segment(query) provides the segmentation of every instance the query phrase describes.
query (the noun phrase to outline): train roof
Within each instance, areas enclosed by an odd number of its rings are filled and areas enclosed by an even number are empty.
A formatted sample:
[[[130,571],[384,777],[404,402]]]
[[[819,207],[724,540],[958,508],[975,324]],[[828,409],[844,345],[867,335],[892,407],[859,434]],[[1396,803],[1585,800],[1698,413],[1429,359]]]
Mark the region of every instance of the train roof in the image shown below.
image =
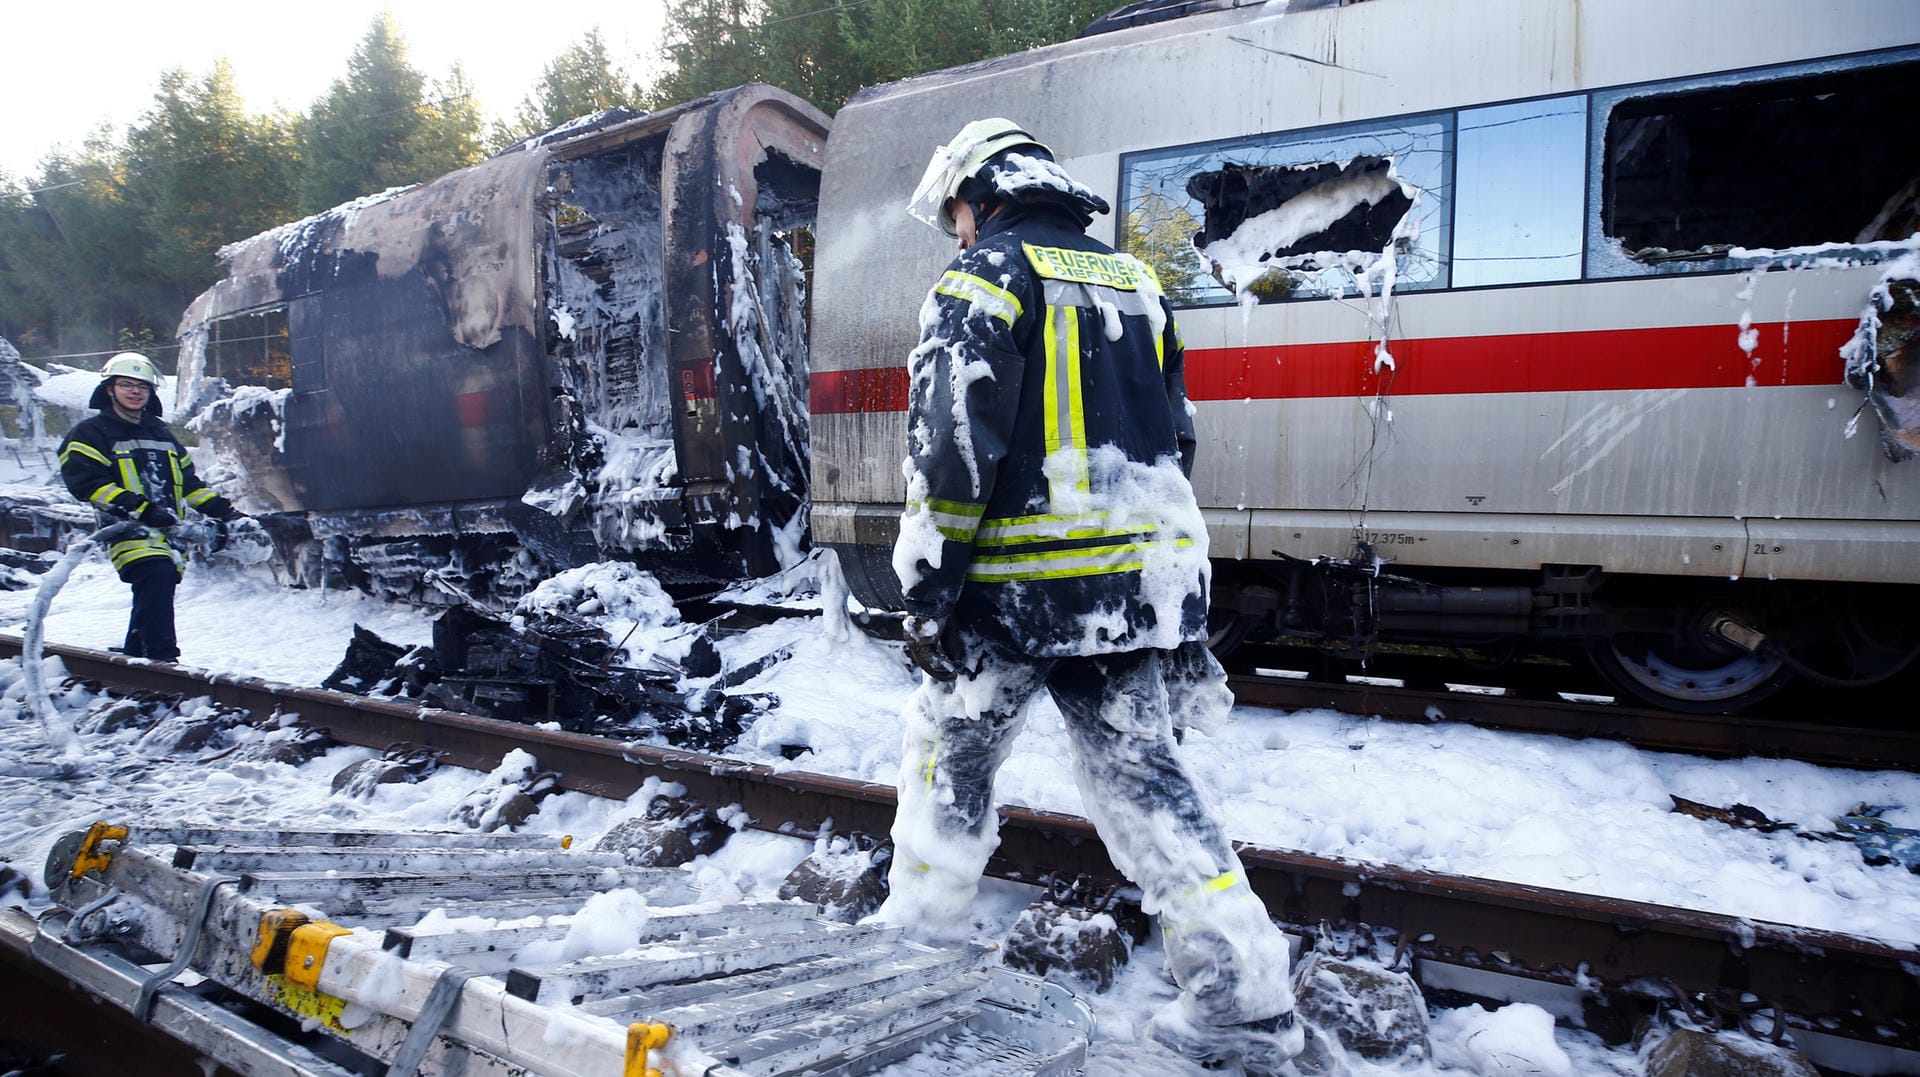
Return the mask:
[[[183,314],[180,335],[227,314],[272,306],[323,288],[339,257],[371,258],[380,277],[392,280],[426,266],[445,305],[454,339],[473,349],[489,347],[511,328],[533,329],[542,308],[535,293],[537,232],[545,222],[530,210],[545,193],[549,162],[591,155],[622,144],[667,134],[682,120],[732,112],[730,123],[695,120],[718,140],[751,127],[755,111],[778,113],[824,135],[828,118],[803,100],[771,86],[749,83],[653,113],[601,113],[563,125],[478,163],[422,184],[371,194],[223,247],[217,252],[228,274],[195,300]],[[717,146],[715,153],[739,155],[731,146]]]

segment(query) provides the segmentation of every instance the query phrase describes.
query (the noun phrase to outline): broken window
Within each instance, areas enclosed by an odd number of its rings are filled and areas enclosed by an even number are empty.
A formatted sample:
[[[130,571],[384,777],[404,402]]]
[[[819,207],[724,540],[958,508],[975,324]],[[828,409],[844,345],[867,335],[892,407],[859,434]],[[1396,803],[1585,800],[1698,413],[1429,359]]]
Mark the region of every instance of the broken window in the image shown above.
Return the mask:
[[[1666,92],[1637,89],[1597,100],[1605,119],[1599,194],[1600,226],[1619,262],[1595,267],[1613,273],[1721,267],[1732,248],[1773,249],[1906,238],[1915,231],[1920,200],[1920,63],[1909,54],[1902,62],[1837,66],[1773,77],[1744,74],[1663,87]]]
[[[210,328],[206,364],[208,376],[225,379],[231,386],[251,385],[277,389],[290,388],[292,371],[287,308],[283,306],[227,317],[213,322]]]
[[[1393,252],[1395,288],[1445,287],[1449,224],[1443,183],[1452,134],[1449,117],[1416,117],[1385,123],[1261,136],[1201,148],[1187,147],[1129,155],[1122,163],[1120,247],[1152,264],[1176,305],[1230,302],[1236,290],[1249,290],[1265,299],[1354,292],[1358,275],[1380,276],[1382,253]]]

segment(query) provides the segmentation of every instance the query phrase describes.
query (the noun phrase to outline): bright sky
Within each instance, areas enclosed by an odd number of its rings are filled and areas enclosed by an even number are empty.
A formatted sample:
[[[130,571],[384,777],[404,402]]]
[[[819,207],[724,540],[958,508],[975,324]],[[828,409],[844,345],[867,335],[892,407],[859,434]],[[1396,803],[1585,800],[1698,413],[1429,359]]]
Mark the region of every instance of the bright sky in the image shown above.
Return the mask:
[[[163,71],[174,66],[202,75],[220,58],[228,59],[249,111],[304,110],[346,71],[347,60],[384,4],[379,0],[333,0],[326,4],[261,3],[257,0],[96,0],[79,8],[27,0],[0,0],[0,170],[19,178],[35,174],[43,157],[58,143],[76,148],[104,121],[118,132],[150,106]],[[619,3],[554,7],[475,0],[386,0],[404,32],[413,65],[430,78],[443,78],[456,60],[463,65],[489,119],[513,113],[546,64],[596,24],[615,61],[644,82],[655,69],[666,0],[623,0]]]

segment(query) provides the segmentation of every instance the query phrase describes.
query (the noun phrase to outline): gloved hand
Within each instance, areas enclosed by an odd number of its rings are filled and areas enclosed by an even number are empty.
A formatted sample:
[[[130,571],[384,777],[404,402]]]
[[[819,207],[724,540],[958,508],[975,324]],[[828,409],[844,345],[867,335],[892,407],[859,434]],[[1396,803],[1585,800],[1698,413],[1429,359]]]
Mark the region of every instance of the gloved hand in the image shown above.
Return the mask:
[[[951,682],[957,679],[961,668],[945,642],[944,621],[938,618],[910,615],[903,621],[903,633],[908,657],[914,666],[933,679],[944,682]]]
[[[149,502],[142,510],[137,518],[139,522],[149,527],[164,531],[176,527],[179,521],[173,514],[160,506]]]
[[[213,532],[209,548],[211,552],[219,552],[227,546],[229,538],[229,524],[237,518],[239,514],[231,514],[225,517],[212,520]]]

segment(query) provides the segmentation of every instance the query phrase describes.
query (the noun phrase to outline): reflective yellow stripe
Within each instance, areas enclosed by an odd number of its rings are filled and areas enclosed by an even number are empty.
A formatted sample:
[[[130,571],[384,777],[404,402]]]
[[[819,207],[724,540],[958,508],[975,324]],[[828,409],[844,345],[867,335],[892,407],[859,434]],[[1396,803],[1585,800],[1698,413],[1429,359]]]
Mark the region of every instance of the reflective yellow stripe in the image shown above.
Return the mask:
[[[186,504],[196,507],[217,496],[214,490],[209,487],[203,487],[186,496]]]
[[[1018,298],[1008,291],[979,277],[949,269],[935,286],[936,293],[970,302],[976,310],[1002,320],[1010,327],[1024,311]]]
[[[1234,871],[1217,876],[1203,884],[1202,890],[1209,892],[1216,892],[1228,889],[1241,881],[1243,877],[1240,872]]]
[[[137,560],[155,557],[169,557],[178,566],[181,560],[180,555],[161,539],[154,537],[150,531],[148,536],[116,543],[109,547],[109,559],[116,571]]]
[[[171,488],[174,495],[175,504],[173,508],[176,514],[180,514],[185,504],[182,498],[182,492],[184,488],[184,479],[178,455],[169,449],[167,453],[167,458],[170,468],[172,484]]]
[[[947,516],[964,520],[977,521],[984,515],[985,507],[983,503],[960,502],[942,499],[929,499],[909,503],[908,510],[923,509],[937,515]]]
[[[112,467],[112,464],[108,457],[84,442],[74,441],[61,450],[58,458],[62,466],[66,463],[70,454],[77,452],[96,461],[104,466]]]
[[[113,499],[128,491],[116,484],[109,483],[102,486],[91,495],[89,499],[104,506],[111,504]]]
[[[1091,489],[1086,451],[1085,421],[1081,385],[1081,360],[1078,309],[1073,306],[1048,306],[1043,336],[1047,366],[1043,404],[1045,420],[1046,454],[1050,456],[1064,448],[1072,453],[1065,477],[1071,480],[1071,490],[1055,490],[1051,486],[1058,476],[1049,468],[1050,499],[1056,503],[1068,500],[1073,491],[1085,492]]]
[[[911,502],[905,507],[904,517],[925,512],[944,537],[957,541],[971,541],[986,507],[982,504],[957,502],[938,499]]]
[[[967,577],[970,581],[993,583],[1078,577],[1138,571],[1145,567],[1144,554],[1168,546],[1164,541],[1146,541],[1099,547],[1021,554],[988,555],[976,558],[969,568]],[[1192,539],[1182,538],[1172,544],[1176,549],[1193,546]]]
[[[131,457],[122,455],[117,460],[121,483],[129,492],[144,496],[146,491]]]
[[[1019,528],[981,528],[974,539],[981,548],[989,548],[1065,540],[1116,538],[1151,535],[1159,529],[1157,524],[1149,523],[1128,527],[1105,527],[1094,525],[1069,526],[1065,521],[1030,524]]]

